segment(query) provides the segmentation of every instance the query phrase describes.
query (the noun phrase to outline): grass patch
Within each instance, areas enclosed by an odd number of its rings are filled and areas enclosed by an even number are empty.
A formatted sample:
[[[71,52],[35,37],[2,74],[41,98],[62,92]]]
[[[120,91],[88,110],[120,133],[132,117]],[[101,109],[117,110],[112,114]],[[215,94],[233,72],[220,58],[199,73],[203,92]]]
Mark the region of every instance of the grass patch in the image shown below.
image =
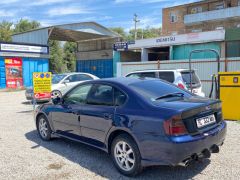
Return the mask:
[[[53,163],[48,165],[48,169],[52,169],[57,170],[61,169],[65,164],[63,163]]]

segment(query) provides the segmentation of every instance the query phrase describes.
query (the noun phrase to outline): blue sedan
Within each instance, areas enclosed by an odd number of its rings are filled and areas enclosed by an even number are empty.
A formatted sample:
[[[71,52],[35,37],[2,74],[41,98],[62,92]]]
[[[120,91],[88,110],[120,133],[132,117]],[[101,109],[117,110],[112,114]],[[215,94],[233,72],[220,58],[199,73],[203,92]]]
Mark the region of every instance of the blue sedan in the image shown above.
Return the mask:
[[[140,79],[134,78],[114,78],[110,79],[95,80],[82,83],[73,88],[61,98],[53,99],[52,103],[44,104],[37,108],[35,117],[37,130],[41,138],[46,141],[55,136],[67,138],[93,146],[109,153],[117,169],[125,175],[132,176],[137,175],[144,167],[156,165],[186,166],[192,161],[210,157],[211,153],[219,153],[219,147],[223,144],[226,134],[226,122],[223,120],[221,102],[219,100],[215,100],[199,97],[172,84],[161,80],[144,78]]]

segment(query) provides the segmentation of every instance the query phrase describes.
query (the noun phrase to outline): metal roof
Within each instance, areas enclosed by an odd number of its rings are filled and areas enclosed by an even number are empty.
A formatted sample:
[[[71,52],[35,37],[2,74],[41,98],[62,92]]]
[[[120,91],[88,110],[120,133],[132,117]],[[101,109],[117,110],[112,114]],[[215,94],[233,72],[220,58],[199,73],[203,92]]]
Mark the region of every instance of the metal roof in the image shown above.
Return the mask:
[[[103,39],[108,39],[121,37],[120,35],[97,23],[93,22],[80,22],[82,23],[78,23],[59,25],[46,27],[33,30],[16,34],[12,35],[13,42],[25,43],[44,44],[44,45],[48,44],[48,39],[63,41],[71,41],[76,42],[87,41]]]

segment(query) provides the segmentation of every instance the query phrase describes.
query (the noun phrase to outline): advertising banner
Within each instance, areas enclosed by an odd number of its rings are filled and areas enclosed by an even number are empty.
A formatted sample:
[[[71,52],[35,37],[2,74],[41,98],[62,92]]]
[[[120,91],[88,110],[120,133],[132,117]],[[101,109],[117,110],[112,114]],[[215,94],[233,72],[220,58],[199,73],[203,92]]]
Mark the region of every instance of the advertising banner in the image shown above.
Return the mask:
[[[20,58],[7,58],[5,59],[6,77],[6,87],[9,88],[19,88],[23,86],[22,69],[22,59]]]
[[[33,85],[34,95],[35,99],[42,99],[51,98],[51,88],[52,80],[52,76],[51,72],[34,72],[33,75]]]

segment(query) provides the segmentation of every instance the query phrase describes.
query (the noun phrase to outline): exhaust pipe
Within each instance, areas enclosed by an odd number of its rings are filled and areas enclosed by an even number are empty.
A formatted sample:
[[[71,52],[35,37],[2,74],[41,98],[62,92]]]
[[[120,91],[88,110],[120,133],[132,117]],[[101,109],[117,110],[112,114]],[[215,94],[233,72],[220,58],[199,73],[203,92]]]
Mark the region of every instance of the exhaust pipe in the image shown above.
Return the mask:
[[[188,160],[185,160],[180,163],[179,162],[179,166],[185,167],[189,166],[189,165],[191,161],[191,159],[186,159]]]
[[[212,153],[219,153],[219,149],[220,150],[218,146],[217,145],[213,145],[210,149]]]

